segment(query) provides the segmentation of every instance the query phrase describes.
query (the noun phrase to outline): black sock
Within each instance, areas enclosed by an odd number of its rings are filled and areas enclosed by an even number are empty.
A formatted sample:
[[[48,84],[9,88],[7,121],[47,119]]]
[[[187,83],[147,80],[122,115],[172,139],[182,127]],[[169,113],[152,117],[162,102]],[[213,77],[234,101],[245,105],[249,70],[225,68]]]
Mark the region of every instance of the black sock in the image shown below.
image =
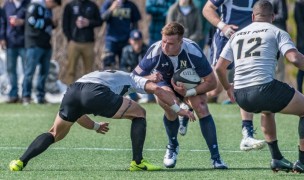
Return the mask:
[[[247,131],[247,137],[252,137],[253,139],[253,132],[254,132],[253,128],[253,124],[252,120],[242,120],[242,129],[245,127]]]
[[[220,154],[219,156],[218,145],[217,141],[216,128],[214,122],[214,121],[211,115],[207,115],[209,116],[199,119],[200,126],[203,137],[204,137],[207,144],[210,152],[211,154],[211,159],[215,159],[219,158]]]
[[[144,118],[135,118],[132,120],[131,129],[131,138],[132,144],[133,160],[138,164],[140,164],[142,159],[143,159],[143,155],[142,155],[144,143],[146,135],[146,119]]]
[[[172,121],[168,120],[166,116],[164,114],[163,120],[166,131],[168,137],[169,143],[169,145],[174,147],[174,148],[178,146],[179,144],[177,138],[178,131],[179,127],[179,121],[177,117],[174,121]]]
[[[303,165],[304,163],[304,151],[301,151],[299,147],[299,160]]]
[[[46,150],[55,140],[53,135],[50,133],[44,133],[40,135],[30,144],[30,145],[24,154],[20,158],[20,160],[24,163],[24,167],[28,162],[29,160],[40,154]]]
[[[278,145],[278,141],[276,139],[275,141],[269,142],[267,142],[272,158],[273,159],[281,160],[283,157],[279,149]]]

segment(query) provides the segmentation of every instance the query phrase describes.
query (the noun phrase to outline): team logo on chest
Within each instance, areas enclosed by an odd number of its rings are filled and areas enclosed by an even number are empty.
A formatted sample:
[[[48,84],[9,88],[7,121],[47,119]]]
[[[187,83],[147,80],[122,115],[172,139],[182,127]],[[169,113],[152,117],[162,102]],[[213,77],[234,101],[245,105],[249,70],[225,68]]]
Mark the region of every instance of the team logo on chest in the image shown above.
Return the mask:
[[[165,66],[169,66],[169,63],[167,61],[166,63],[162,63],[161,66],[164,67]]]
[[[180,60],[180,68],[187,68],[187,61],[185,60]]]

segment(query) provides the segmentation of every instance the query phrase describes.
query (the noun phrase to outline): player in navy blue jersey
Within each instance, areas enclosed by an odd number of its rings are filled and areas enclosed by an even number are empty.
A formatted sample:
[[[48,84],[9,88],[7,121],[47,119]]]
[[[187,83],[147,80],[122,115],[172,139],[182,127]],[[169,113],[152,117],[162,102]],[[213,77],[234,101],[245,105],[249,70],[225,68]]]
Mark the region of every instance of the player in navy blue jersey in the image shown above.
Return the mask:
[[[147,78],[156,83],[171,94],[176,100],[180,99],[191,107],[192,107],[198,117],[202,133],[206,141],[211,154],[212,164],[215,169],[227,169],[227,167],[221,159],[218,148],[216,129],[214,121],[208,109],[206,92],[215,89],[216,85],[215,75],[205,56],[197,44],[189,39],[183,38],[184,28],[180,23],[172,22],[166,25],[162,30],[162,40],[155,43],[150,47],[145,56],[138,66],[134,69],[133,73]],[[177,114],[167,105],[160,99],[158,99],[157,103],[166,111],[163,120],[169,141],[164,159],[164,164],[167,168],[171,168],[175,167],[179,148],[179,144],[177,138],[179,123]],[[171,81],[173,73],[180,68],[193,68],[201,78],[203,83],[199,84],[197,87],[187,90],[182,86],[177,86]]]
[[[160,169],[160,167],[151,164],[143,158],[142,152],[146,134],[146,112],[140,105],[132,100],[122,96],[132,92],[147,93],[153,93],[170,107],[175,112],[183,116],[187,116],[191,119],[195,119],[194,115],[190,112],[179,108],[172,97],[167,95],[165,91],[154,83],[145,78],[121,71],[115,71],[96,71],[83,76],[74,83],[70,85],[65,94],[61,104],[53,126],[49,131],[38,136],[30,145],[23,155],[17,160],[13,160],[9,166],[12,171],[21,171],[31,159],[45,151],[50,145],[63,139],[68,133],[71,127],[75,122],[88,129],[92,129],[99,133],[105,134],[109,130],[108,123],[98,123],[93,121],[87,114],[91,114],[114,119],[128,119],[132,120],[131,129],[131,137],[133,156],[130,166],[130,171],[146,170],[151,171]]]
[[[211,65],[215,66],[219,58],[219,56],[226,43],[227,43],[231,35],[240,30],[251,23],[252,7],[259,0],[209,0],[206,4],[203,9],[203,14],[208,21],[212,24],[217,27],[216,31],[213,38],[211,50]],[[259,140],[254,138],[253,118],[253,114],[247,112],[241,108],[240,110],[242,121],[242,131],[243,137],[240,144],[240,149],[246,151],[256,149],[260,149],[265,147],[265,140]],[[208,94],[208,97],[217,97],[223,89],[222,85],[219,82],[216,89]],[[228,68],[233,74],[234,65],[235,64],[231,63]],[[218,10],[220,14],[219,17]]]

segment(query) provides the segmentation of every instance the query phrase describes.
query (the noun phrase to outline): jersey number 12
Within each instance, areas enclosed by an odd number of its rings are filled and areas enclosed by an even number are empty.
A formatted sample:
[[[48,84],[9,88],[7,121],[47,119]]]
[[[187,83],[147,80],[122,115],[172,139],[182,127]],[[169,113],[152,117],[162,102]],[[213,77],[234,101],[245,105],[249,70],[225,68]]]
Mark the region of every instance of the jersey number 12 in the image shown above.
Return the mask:
[[[261,44],[262,39],[259,37],[255,37],[257,38],[252,38],[247,41],[246,45],[252,44],[253,46],[245,52],[245,58],[253,56],[260,56],[260,51],[256,51],[256,47],[257,49]],[[242,50],[244,43],[244,39],[241,39],[237,41],[238,46],[237,59],[240,59],[241,58]]]

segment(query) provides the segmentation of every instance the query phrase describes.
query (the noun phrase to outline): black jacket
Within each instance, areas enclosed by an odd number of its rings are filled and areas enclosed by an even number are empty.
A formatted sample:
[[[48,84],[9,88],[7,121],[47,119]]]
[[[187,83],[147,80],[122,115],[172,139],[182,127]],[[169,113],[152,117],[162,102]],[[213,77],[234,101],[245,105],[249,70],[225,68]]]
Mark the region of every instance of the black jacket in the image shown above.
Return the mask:
[[[43,6],[41,4],[34,2],[36,3],[30,3],[27,9],[25,21],[25,47],[28,48],[35,47],[46,48],[51,48],[51,41],[50,43],[52,30],[54,27],[52,20],[52,14],[51,10],[47,9]]]
[[[298,1],[295,3],[294,16],[296,22],[297,28],[297,46],[298,50],[302,53],[304,53],[304,32],[303,34],[304,26],[304,11],[303,13],[304,7],[304,1],[302,0],[303,1]]]
[[[102,25],[102,20],[99,11],[98,6],[93,2],[89,0],[73,0],[65,6],[64,11],[62,23],[64,35],[66,36],[68,41],[72,40],[76,42],[94,42],[94,28]],[[78,16],[81,16],[88,19],[89,21],[89,26],[81,29],[77,28],[76,23]]]
[[[286,3],[286,0],[268,0],[272,3],[274,10],[275,17],[274,18],[273,24],[277,27],[281,29],[286,31],[286,22],[288,18],[288,11]]]

